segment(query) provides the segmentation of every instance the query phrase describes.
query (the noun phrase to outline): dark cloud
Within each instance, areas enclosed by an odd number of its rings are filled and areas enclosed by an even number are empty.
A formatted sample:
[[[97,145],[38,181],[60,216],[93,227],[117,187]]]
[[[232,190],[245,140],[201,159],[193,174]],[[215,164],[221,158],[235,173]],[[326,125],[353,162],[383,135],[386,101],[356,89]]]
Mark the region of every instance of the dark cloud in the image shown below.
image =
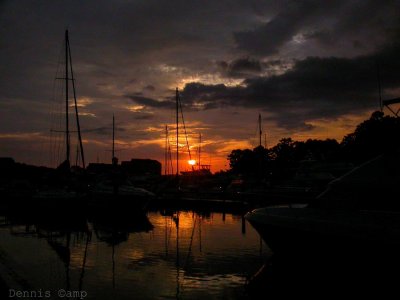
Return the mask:
[[[194,82],[192,83],[186,84],[182,92],[181,91],[182,96],[185,100],[185,103],[190,103],[194,101],[200,101],[206,103],[210,101],[219,100],[223,98],[229,90],[224,84],[210,85]]]
[[[393,31],[397,31],[399,24],[399,19],[398,12],[400,8],[400,2],[395,0],[377,1],[370,0],[368,1],[354,1],[346,3],[340,10],[340,17],[334,19],[332,26],[315,29],[306,34],[306,38],[315,39],[320,45],[328,47],[334,47],[346,41],[355,48],[365,48],[373,51],[377,45],[384,43],[386,39],[392,35]]]
[[[344,1],[330,1],[323,4],[322,6],[320,1],[288,1],[281,11],[270,20],[253,29],[245,31],[239,31],[234,33],[234,38],[238,48],[249,52],[249,53],[261,55],[269,55],[277,53],[281,46],[291,39],[302,27],[313,19],[321,16],[325,11],[341,5]]]
[[[175,107],[175,103],[173,101],[167,100],[160,101],[150,98],[141,96],[133,95],[126,95],[126,97],[130,99],[136,103],[140,105],[143,105],[148,107],[161,108],[171,108],[171,109]]]
[[[243,78],[256,75],[262,72],[262,64],[259,60],[250,58],[246,56],[245,58],[241,58],[234,60],[230,62],[222,61],[217,62],[217,66],[220,68],[221,72],[224,76],[236,78]]]
[[[136,120],[149,120],[154,119],[154,115],[153,114],[145,113],[134,113],[133,119],[134,118]]]
[[[112,125],[109,126],[111,127],[102,127],[87,129],[81,129],[82,133],[93,133],[106,136],[111,134],[112,132]],[[126,129],[122,127],[117,126],[113,129],[117,132],[126,132]]]
[[[312,129],[305,121],[317,118],[335,118],[344,114],[360,112],[369,109],[378,108],[377,85],[377,64],[380,65],[382,76],[382,88],[391,90],[400,87],[400,78],[397,73],[400,68],[400,62],[397,58],[400,48],[400,44],[390,43],[380,51],[368,56],[362,56],[351,59],[331,57],[327,58],[311,57],[296,62],[292,69],[280,75],[268,77],[257,77],[244,80],[242,86],[230,87],[223,85],[206,85],[198,83],[189,83],[183,91],[187,103],[205,103],[204,109],[209,109],[207,105],[212,104],[211,108],[218,106],[250,107],[259,108],[272,113],[276,122],[284,128]]]
[[[156,90],[156,88],[152,85],[148,85],[144,87],[144,90],[151,91],[152,92]]]
[[[328,52],[342,48],[341,55],[347,56],[352,54],[358,55],[376,50],[377,45],[384,43],[393,28],[398,26],[398,12],[400,8],[400,2],[396,0],[376,1],[372,0],[336,1],[325,1],[310,0],[306,1],[287,1],[283,3],[279,12],[271,18],[267,18],[257,26],[251,29],[233,32],[237,48],[254,55],[267,56],[281,53],[284,47],[296,47],[296,43],[307,51],[315,51],[320,55],[325,55],[320,51],[321,47]],[[317,42],[318,46],[312,45],[313,41]]]

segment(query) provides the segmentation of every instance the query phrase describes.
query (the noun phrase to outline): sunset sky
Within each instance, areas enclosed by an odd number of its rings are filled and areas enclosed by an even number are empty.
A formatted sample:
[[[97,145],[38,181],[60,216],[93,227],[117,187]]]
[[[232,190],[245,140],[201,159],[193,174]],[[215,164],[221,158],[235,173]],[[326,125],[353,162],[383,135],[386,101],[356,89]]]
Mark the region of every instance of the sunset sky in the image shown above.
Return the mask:
[[[164,163],[165,124],[169,125],[173,145],[175,114],[175,88],[179,87],[192,152],[195,156],[200,132],[203,139],[203,163],[211,164],[213,171],[229,168],[226,156],[234,149],[257,146],[257,115],[262,114],[263,131],[267,134],[267,146],[273,146],[282,137],[291,137],[297,140],[335,138],[339,140],[378,108],[378,68],[380,73],[383,99],[400,97],[400,1],[253,1],[249,0],[191,1],[159,0],[33,1],[0,1],[0,156],[12,156],[16,161],[37,165],[55,166],[53,129],[60,115],[62,82],[54,79],[63,63],[64,32],[68,27],[75,76],[85,154],[88,162],[111,162],[112,114],[116,119],[116,147],[121,150],[117,155],[120,161],[135,158],[152,158]],[[188,152],[182,152],[182,169],[187,168]],[[182,150],[186,149],[181,136]]]

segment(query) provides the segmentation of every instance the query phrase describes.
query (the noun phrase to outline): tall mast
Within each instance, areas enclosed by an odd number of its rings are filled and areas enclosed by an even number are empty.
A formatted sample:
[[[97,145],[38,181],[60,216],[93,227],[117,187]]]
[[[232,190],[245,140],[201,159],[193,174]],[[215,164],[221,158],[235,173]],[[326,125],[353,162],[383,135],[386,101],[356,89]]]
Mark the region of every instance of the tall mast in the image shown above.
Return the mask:
[[[165,125],[165,150],[164,167],[164,175],[167,175],[167,171],[168,157],[168,125]]]
[[[67,44],[70,69],[71,74],[71,78],[73,90],[74,101],[76,120],[77,124],[78,138],[79,143],[80,153],[82,160],[82,165],[85,170],[85,161],[83,147],[82,139],[81,134],[79,118],[77,101],[75,83],[74,75],[73,73],[71,51],[69,42],[68,31],[66,31],[66,44]],[[68,72],[66,78],[67,82],[68,80]],[[67,94],[68,92],[68,87],[67,89]],[[67,119],[68,121],[68,117],[67,115]]]
[[[66,30],[65,33],[65,82],[66,90],[65,94],[66,98],[66,104],[65,108],[66,118],[66,160],[69,166],[70,160],[70,143],[69,122],[69,107],[68,82],[69,78],[68,77],[68,60],[69,54],[68,56],[69,45],[68,30]]]
[[[378,62],[377,64],[377,74],[378,86],[379,102],[379,106],[381,113],[383,110],[382,95],[381,88],[381,84],[380,67]]]
[[[202,141],[201,136],[201,132],[199,135],[199,145],[198,158],[198,162],[199,170],[201,170],[201,143]]]
[[[112,134],[112,162],[114,165],[115,149],[115,118],[113,113]]]
[[[176,172],[176,176],[179,176],[179,95],[178,86],[176,89],[176,144],[176,165],[177,169]]]
[[[261,121],[261,114],[259,114],[259,120],[258,118],[259,128],[259,146],[262,146],[262,140],[261,142],[262,136]]]

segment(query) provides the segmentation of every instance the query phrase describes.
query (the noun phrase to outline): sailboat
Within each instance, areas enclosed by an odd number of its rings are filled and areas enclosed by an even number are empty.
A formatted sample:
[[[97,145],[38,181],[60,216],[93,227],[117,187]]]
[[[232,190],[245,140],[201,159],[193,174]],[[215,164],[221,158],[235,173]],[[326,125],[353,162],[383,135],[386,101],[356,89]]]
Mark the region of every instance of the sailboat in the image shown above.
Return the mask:
[[[142,212],[152,198],[154,198],[154,194],[142,188],[135,187],[122,171],[118,163],[118,159],[115,155],[115,118],[113,114],[112,133],[112,146],[111,167],[109,173],[103,174],[92,187],[90,190],[90,199],[89,204],[93,210],[107,210],[112,209],[121,214],[123,209],[132,209],[138,212]]]
[[[65,159],[46,180],[46,185],[41,188],[34,196],[35,203],[43,207],[59,207],[61,200],[67,200],[63,204],[69,204],[79,198],[80,201],[83,197],[83,194],[76,191],[81,189],[81,184],[79,179],[72,175],[71,170],[71,137],[69,109],[70,105],[70,87],[72,86],[73,105],[75,113],[78,144],[78,153],[80,156],[82,163],[82,169],[85,169],[85,160],[81,134],[78,110],[74,75],[72,65],[72,60],[68,29],[65,32],[65,72],[64,77],[58,78],[65,82],[65,130],[61,131],[65,134]]]

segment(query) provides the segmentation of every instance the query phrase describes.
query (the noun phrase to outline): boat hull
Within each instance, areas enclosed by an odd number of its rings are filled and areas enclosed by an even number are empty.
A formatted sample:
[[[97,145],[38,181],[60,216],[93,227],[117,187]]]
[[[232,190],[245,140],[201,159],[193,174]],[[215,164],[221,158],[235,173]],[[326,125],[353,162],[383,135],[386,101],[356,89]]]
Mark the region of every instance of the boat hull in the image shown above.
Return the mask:
[[[355,257],[385,255],[394,254],[400,250],[400,221],[397,214],[392,214],[373,212],[351,212],[323,210],[319,209],[281,207],[279,208],[266,208],[255,210],[247,214],[246,218],[257,231],[266,243],[275,253],[280,254],[321,256],[334,257]]]

